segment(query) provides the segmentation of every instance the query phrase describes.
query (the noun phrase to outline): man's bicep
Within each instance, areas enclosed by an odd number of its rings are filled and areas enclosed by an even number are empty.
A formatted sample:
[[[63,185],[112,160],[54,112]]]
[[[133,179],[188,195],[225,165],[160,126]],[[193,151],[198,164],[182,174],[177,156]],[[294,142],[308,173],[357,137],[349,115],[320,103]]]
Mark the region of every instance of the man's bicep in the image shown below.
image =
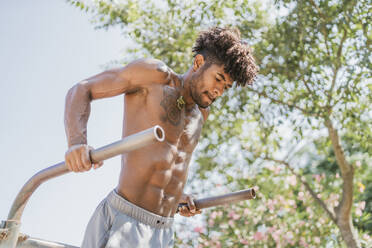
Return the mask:
[[[115,96],[121,94],[132,92],[142,88],[148,85],[146,84],[159,82],[166,77],[164,72],[157,70],[159,62],[156,60],[144,59],[134,61],[122,68],[113,69],[103,72],[85,80],[81,83],[86,84],[89,90],[92,100],[97,99]]]
[[[113,69],[105,71],[92,77],[89,78],[79,83],[85,85],[89,91],[90,96],[92,100],[97,99],[111,97],[118,95],[123,94],[130,90],[132,87],[130,80],[123,75],[126,68],[116,68],[118,69]]]

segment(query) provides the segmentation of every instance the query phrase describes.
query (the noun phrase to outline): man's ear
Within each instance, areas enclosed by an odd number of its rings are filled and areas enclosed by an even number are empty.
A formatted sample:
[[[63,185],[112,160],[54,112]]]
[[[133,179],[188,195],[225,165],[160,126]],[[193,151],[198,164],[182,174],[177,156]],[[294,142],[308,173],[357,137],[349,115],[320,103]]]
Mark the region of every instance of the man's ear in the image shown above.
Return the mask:
[[[202,67],[205,62],[203,55],[199,54],[198,54],[194,57],[193,70],[196,71]]]

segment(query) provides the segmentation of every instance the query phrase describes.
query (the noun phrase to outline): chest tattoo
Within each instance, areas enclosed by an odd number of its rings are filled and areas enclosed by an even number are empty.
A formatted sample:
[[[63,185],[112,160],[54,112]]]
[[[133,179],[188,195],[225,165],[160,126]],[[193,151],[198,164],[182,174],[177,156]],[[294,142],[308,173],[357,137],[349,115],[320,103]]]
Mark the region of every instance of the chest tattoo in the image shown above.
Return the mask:
[[[167,87],[163,87],[163,98],[160,104],[163,108],[164,109],[166,114],[163,120],[165,122],[168,120],[172,125],[177,126],[180,124],[181,118],[181,111],[177,106],[177,100],[179,96],[179,94],[173,90]]]

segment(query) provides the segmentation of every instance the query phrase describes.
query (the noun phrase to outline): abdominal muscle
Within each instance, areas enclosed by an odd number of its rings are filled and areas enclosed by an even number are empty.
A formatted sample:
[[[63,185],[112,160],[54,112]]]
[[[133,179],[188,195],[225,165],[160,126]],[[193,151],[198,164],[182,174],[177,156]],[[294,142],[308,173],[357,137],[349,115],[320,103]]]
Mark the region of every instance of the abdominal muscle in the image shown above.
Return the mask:
[[[179,201],[182,194],[184,185],[187,177],[187,169],[191,155],[181,151],[177,151],[175,147],[164,142],[149,146],[122,156],[122,167],[119,180],[119,184],[117,188],[119,194],[127,200],[136,205],[158,215],[169,217],[174,215]]]

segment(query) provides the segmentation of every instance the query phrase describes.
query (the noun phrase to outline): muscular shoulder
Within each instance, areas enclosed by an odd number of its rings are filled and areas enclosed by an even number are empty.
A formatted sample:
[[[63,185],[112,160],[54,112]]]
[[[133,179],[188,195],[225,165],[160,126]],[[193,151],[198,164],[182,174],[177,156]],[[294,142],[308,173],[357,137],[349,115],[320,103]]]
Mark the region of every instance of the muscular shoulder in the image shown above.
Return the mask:
[[[142,58],[144,59],[139,59],[132,62],[125,66],[122,71],[122,74],[128,78],[131,82],[135,84],[158,83],[167,83],[172,77],[175,73],[163,62],[159,60],[150,58]]]

